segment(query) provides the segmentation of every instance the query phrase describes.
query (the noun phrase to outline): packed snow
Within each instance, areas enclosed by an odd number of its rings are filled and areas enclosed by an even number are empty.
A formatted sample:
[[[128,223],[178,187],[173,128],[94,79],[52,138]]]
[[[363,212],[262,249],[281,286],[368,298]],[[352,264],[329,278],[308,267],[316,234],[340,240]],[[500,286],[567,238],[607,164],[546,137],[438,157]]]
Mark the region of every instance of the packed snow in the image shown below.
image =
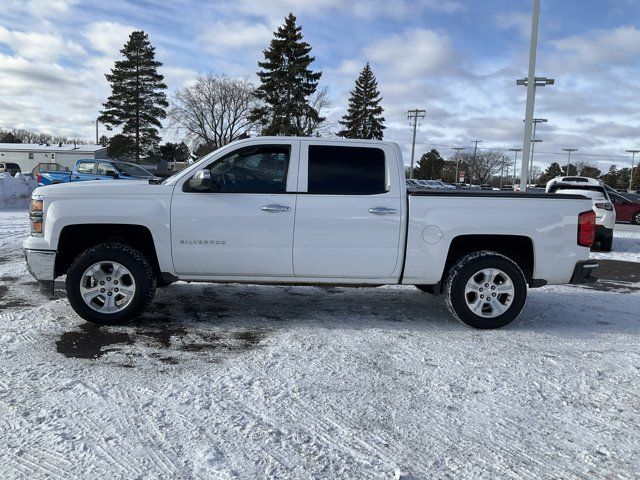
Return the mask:
[[[19,207],[25,207],[28,203],[31,194],[38,185],[37,181],[30,175],[25,175],[19,172],[14,176],[7,172],[0,173],[0,209],[14,208]]]
[[[612,252],[604,252],[596,251],[591,253],[591,257],[597,259],[609,259],[636,262],[640,262],[640,226],[627,224],[616,224],[614,231],[614,238]]]
[[[533,289],[521,317],[501,331],[476,331],[451,319],[441,299],[409,287],[355,288],[281,287],[177,283],[159,291],[148,315],[132,326],[100,329],[79,319],[68,305],[59,282],[54,299],[42,296],[24,266],[19,243],[28,231],[25,211],[0,213],[0,478],[36,478],[216,478],[293,478],[636,478],[640,445],[640,321],[640,284],[623,293],[568,286]],[[638,246],[640,227],[628,235]]]

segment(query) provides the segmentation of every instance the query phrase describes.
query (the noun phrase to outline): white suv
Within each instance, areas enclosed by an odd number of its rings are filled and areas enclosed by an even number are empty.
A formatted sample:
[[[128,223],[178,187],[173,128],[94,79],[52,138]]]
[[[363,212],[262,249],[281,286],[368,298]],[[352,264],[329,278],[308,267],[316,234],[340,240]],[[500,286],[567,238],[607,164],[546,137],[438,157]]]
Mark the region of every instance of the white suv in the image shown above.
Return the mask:
[[[546,193],[567,194],[577,194],[585,196],[592,199],[593,203],[593,209],[596,214],[596,231],[595,242],[599,242],[601,250],[606,251],[611,251],[613,240],[613,234],[616,218],[616,213],[612,202],[605,186],[600,180],[586,177],[577,177],[557,177],[549,181],[546,186]]]

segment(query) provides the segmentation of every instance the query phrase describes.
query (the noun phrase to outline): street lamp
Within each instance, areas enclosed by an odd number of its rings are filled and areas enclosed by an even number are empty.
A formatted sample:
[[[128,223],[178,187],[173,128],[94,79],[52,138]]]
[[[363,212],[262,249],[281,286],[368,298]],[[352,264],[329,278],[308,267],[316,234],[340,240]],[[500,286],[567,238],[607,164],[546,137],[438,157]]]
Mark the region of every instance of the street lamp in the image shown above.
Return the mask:
[[[518,148],[510,148],[509,151],[511,151],[515,152],[514,158],[514,162],[513,181],[513,186],[515,186],[516,182],[516,172],[517,160],[518,152],[522,151],[522,149]]]
[[[455,158],[456,156],[456,173],[454,183],[459,183],[459,176],[458,178],[459,172],[459,153],[460,151],[465,149],[465,147],[452,147],[452,150],[456,151]]]
[[[570,161],[571,153],[578,150],[577,148],[564,148],[561,150],[568,152],[568,159],[567,163],[566,174],[567,176],[570,175],[569,170],[570,165]]]
[[[631,153],[632,153],[632,158],[630,175],[629,190],[631,191],[633,187],[632,188],[633,182],[634,166],[635,154],[640,152],[640,150],[626,150],[626,152]]]
[[[527,77],[516,81],[517,85],[527,86],[527,94],[525,120],[525,127],[523,143],[523,154],[521,172],[521,190],[526,192],[528,172],[526,172],[527,164],[529,160],[529,155],[531,144],[531,138],[535,100],[535,89],[539,86],[553,85],[556,80],[549,78],[535,76],[536,55],[540,4],[540,0],[533,0],[533,6],[531,30],[530,53],[528,73]],[[533,78],[533,82],[528,80]]]
[[[536,134],[537,124],[544,123],[548,122],[548,119],[540,118],[532,118],[533,130],[533,135],[531,141],[531,151],[527,173],[527,177],[530,176],[533,166],[535,143],[539,141],[536,138]],[[524,163],[524,157],[523,159],[523,165]],[[524,121],[526,122],[526,118]]]

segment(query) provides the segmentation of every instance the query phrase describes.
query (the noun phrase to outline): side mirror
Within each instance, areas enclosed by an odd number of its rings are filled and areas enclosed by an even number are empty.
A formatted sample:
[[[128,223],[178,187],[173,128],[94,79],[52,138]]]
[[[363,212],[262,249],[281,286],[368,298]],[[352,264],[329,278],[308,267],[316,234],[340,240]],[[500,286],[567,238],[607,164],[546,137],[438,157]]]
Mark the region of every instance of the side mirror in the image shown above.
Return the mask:
[[[211,174],[210,170],[198,170],[194,175],[189,181],[189,189],[193,191],[212,191],[212,185]]]
[[[119,178],[119,174],[117,172],[110,170],[108,170],[105,172],[106,176],[109,176],[115,179],[117,179]]]

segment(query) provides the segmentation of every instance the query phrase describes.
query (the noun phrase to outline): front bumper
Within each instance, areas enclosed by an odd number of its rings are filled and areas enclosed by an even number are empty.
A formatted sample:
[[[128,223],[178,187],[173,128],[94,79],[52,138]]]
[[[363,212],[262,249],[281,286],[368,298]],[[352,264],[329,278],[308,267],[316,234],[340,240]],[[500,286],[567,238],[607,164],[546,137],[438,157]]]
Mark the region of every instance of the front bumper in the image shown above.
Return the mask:
[[[598,266],[597,261],[593,260],[587,260],[585,261],[581,261],[576,263],[571,279],[569,283],[573,284],[588,283],[592,283],[597,281],[597,278],[592,275],[595,270]]]
[[[40,250],[24,249],[25,256],[28,270],[34,278],[40,283],[43,290],[53,292],[53,288],[55,276],[55,263],[56,251]]]

